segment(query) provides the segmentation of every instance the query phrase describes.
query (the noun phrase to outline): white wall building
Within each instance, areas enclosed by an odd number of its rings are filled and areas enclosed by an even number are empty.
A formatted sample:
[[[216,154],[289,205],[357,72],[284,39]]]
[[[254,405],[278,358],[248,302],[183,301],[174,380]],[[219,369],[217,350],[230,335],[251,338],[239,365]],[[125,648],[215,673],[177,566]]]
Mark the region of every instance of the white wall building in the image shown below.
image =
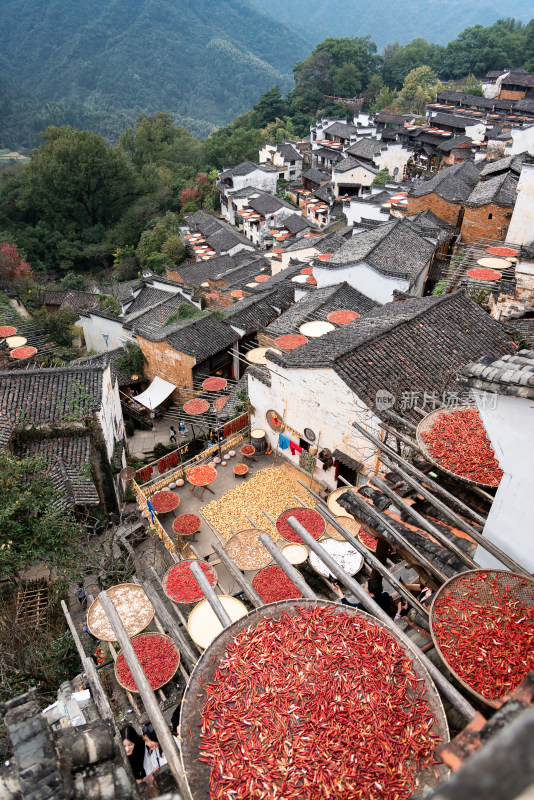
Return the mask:
[[[506,238],[507,242],[516,244],[529,245],[534,241],[534,164],[524,164],[517,185],[517,196]]]
[[[471,364],[464,372],[462,382],[470,387],[481,418],[500,466],[504,473],[498,488],[482,534],[533,574],[534,570],[534,539],[532,519],[532,506],[534,463],[534,351],[521,351],[514,355],[508,355],[496,360],[488,357],[475,364]],[[475,557],[480,566],[503,569],[501,563],[483,548],[478,546]]]

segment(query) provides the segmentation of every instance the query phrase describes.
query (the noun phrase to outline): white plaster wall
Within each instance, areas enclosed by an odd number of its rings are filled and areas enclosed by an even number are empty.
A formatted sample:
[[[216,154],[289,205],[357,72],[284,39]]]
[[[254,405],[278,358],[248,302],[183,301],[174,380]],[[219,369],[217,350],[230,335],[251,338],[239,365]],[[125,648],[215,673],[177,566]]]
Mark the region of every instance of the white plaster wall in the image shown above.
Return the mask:
[[[366,264],[347,265],[338,269],[328,269],[322,268],[318,262],[314,266],[314,275],[317,281],[318,288],[340,284],[345,281],[366,296],[382,304],[393,301],[393,293],[395,289],[405,292],[409,290],[409,283],[406,279],[394,278],[380,274]]]
[[[334,193],[337,197],[340,192],[338,183],[352,183],[359,184],[364,187],[370,187],[372,182],[376,176],[376,173],[359,166],[351,170],[343,172],[336,172],[335,166],[333,169],[332,176],[332,181],[334,185]]]
[[[280,254],[282,262],[282,270],[289,266],[289,262],[291,258],[299,260],[303,260],[318,255],[319,251],[314,247],[310,245],[310,247],[294,251],[285,251]]]
[[[412,153],[399,143],[390,145],[387,149],[374,158],[374,162],[379,169],[387,169],[390,175],[401,179],[407,163]]]
[[[243,176],[233,176],[233,186],[234,190],[239,190],[247,186],[253,186],[264,191],[272,193],[276,192],[276,188],[278,177],[278,173],[274,171],[272,172],[265,172],[262,170],[255,170],[248,174]]]
[[[135,337],[130,333],[124,330],[122,322],[110,320],[102,317],[92,315],[88,317],[85,316],[80,319],[80,323],[83,329],[87,350],[91,350],[97,353],[103,353],[123,346],[126,341],[135,341]],[[104,340],[104,336],[108,336],[108,341]]]
[[[367,203],[363,203],[357,199],[351,199],[350,204],[343,205],[343,213],[347,219],[348,224],[353,225],[360,222],[362,218],[382,221],[387,222],[390,218],[389,212],[384,210],[378,205],[374,205]]]
[[[465,135],[474,141],[483,141],[485,137],[486,127],[484,123],[479,122],[477,123],[466,127],[465,131]]]
[[[99,420],[103,433],[108,458],[112,457],[115,442],[124,438],[124,425],[117,380],[112,384],[111,373],[111,368],[109,364],[103,372],[102,381],[103,390],[102,403],[102,407],[98,413]]]
[[[527,245],[534,241],[534,165],[523,165],[517,188],[517,197],[507,234],[506,241],[511,243]]]
[[[475,390],[471,390],[482,420],[500,465],[505,473],[500,483],[483,531],[484,535],[526,568],[529,572],[534,573],[534,528],[533,524],[534,494],[534,401],[524,398],[495,395]],[[479,546],[474,559],[484,567],[502,567],[501,563]]]
[[[380,438],[381,433],[376,416],[344,383],[332,369],[285,369],[273,364],[278,375],[272,374],[270,388],[249,374],[248,387],[250,402],[254,409],[251,422],[252,426],[264,429],[272,448],[276,449],[278,434],[271,430],[266,422],[266,412],[271,408],[285,418],[286,425],[303,435],[304,428],[309,427],[316,433],[319,452],[325,447],[331,450],[339,449],[348,455],[364,463],[364,471],[377,471],[377,457],[375,447],[352,427],[352,422],[357,421]],[[312,476],[332,490],[336,488],[333,467],[327,471],[317,467]],[[298,453],[292,456],[289,449],[280,452],[293,464],[298,465]],[[294,439],[293,435],[287,431],[288,438]]]
[[[505,155],[516,155],[527,151],[530,155],[534,155],[534,125],[531,126],[523,129],[513,129],[509,132],[512,139],[511,145],[505,145]]]

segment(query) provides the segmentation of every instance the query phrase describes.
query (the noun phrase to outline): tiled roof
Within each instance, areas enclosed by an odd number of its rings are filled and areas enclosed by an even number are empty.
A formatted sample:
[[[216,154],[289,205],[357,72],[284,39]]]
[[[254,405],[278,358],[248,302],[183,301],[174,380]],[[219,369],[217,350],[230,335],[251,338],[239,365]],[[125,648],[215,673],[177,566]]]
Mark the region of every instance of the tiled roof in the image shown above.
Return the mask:
[[[278,211],[283,208],[294,208],[289,203],[268,193],[262,193],[257,197],[253,198],[249,201],[248,205],[260,214],[264,216]]]
[[[293,145],[289,144],[276,144],[276,150],[281,156],[285,162],[289,162],[293,161],[302,160],[303,156],[297,151]]]
[[[418,197],[434,193],[446,200],[450,202],[464,202],[469,195],[479,179],[479,170],[470,162],[463,163],[454,165],[441,170],[429,180],[424,181],[412,188],[410,194],[415,197]]]
[[[128,281],[101,287],[102,292],[111,295],[122,304],[132,297],[132,293],[135,288],[139,288],[141,285],[140,280],[137,279]]]
[[[319,184],[326,181],[330,181],[330,175],[327,173],[317,169],[310,169],[303,173],[302,172],[302,177],[311,181]]]
[[[358,232],[337,251],[328,262],[321,265],[321,269],[337,269],[348,264],[365,263],[383,274],[399,276],[414,281],[429,261],[435,251],[435,244],[427,240],[407,218],[387,222],[372,229]]]
[[[438,147],[438,149],[444,152],[449,152],[456,148],[472,143],[472,138],[465,136],[456,136],[442,143]]]
[[[409,116],[405,116],[388,112],[380,112],[374,117],[376,123],[395,124],[402,125],[409,120]]]
[[[182,264],[177,269],[178,274],[183,278],[184,283],[195,288],[199,287],[201,283],[214,278],[214,276],[225,271],[233,268],[237,265],[238,261],[244,254],[241,252],[233,256],[224,255],[213,258],[209,260]]]
[[[264,164],[260,164],[245,160],[239,164],[229,168],[224,168],[220,174],[219,177],[223,179],[230,176],[245,176],[257,170],[268,172],[274,172],[273,168]]]
[[[437,102],[458,102],[465,106],[473,106],[479,108],[486,108],[493,109],[495,101],[489,98],[482,97],[459,91],[442,91],[437,94]]]
[[[89,367],[96,366],[104,368],[111,363],[111,371],[113,383],[117,379],[119,387],[127,386],[133,383],[130,376],[121,373],[116,364],[118,358],[125,352],[123,346],[115,349],[91,356],[88,356],[71,362],[71,366],[76,366]]]
[[[322,147],[312,151],[314,156],[323,158],[334,162],[338,161],[341,157],[341,153],[337,150],[325,147]]]
[[[169,299],[171,295],[166,291],[154,288],[151,286],[144,285],[142,289],[133,300],[133,302],[128,306],[127,313],[129,315],[151,307],[160,302]]]
[[[505,395],[534,399],[534,350],[522,350],[512,355],[504,355],[497,359],[491,356],[482,357],[478,362],[468,364],[462,371],[460,382],[465,385],[478,390]]]
[[[378,306],[379,304],[362,294],[345,282],[333,286],[317,289],[293,305],[267,327],[265,332],[272,336],[279,336],[284,334],[297,332],[300,325],[307,321],[319,319],[326,319],[331,312],[338,310],[352,310],[361,315],[365,314]]]
[[[287,247],[285,252],[296,252],[304,249],[315,248],[320,254],[333,253],[344,244],[345,239],[341,233],[337,231],[332,233],[316,236],[310,239],[301,238]]]
[[[534,87],[534,74],[521,70],[515,70],[503,78],[501,85],[503,87],[507,85],[515,85],[525,87]]]
[[[521,172],[523,162],[525,158],[525,154],[521,154],[521,155],[505,157],[492,162],[487,163],[481,171],[479,175],[483,178],[488,176],[502,173],[510,170],[518,176]]]
[[[223,282],[224,286],[229,289],[242,287],[249,282],[254,282],[254,277],[261,273],[268,275],[271,273],[265,269],[269,263],[264,257],[244,262],[240,265],[232,270],[218,276],[217,279]]]
[[[128,313],[124,318],[124,328],[142,336],[146,338],[146,334],[152,333],[160,329],[165,326],[170,316],[176,312],[181,305],[193,305],[182,294],[172,295],[165,292],[165,297],[151,307],[134,313]]]
[[[314,197],[325,202],[329,204],[334,195],[333,194],[333,186],[331,182],[330,182],[318,188],[313,190]]]
[[[367,160],[371,160],[382,152],[382,150],[386,150],[387,146],[383,144],[380,140],[369,138],[363,138],[358,141],[347,148],[345,152],[354,157]]]
[[[14,429],[14,422],[2,414],[0,417],[0,450],[4,450],[7,445],[8,444]]]
[[[102,367],[86,368],[68,367],[0,372],[0,414],[15,422],[25,421],[38,424],[73,421],[88,416],[100,409],[102,400]]]
[[[245,244],[249,249],[254,249],[252,243],[242,234],[237,229],[226,222],[202,211],[199,211],[186,217],[187,223],[191,229],[198,229],[204,236],[208,245],[220,255],[227,252],[240,244]]]
[[[97,294],[90,292],[71,290],[45,290],[43,294],[43,303],[47,305],[57,305],[61,307],[69,307],[75,310],[80,309],[86,309],[98,304],[101,297]]]
[[[230,324],[241,330],[246,334],[258,331],[277,318],[280,312],[292,304],[294,297],[294,290],[282,284],[271,290],[262,292],[241,300],[228,308],[224,312]]]
[[[432,119],[432,124],[438,127],[445,125],[451,127],[463,130],[468,126],[470,126],[477,122],[483,121],[481,120],[472,119],[467,116],[458,116],[456,115],[438,112]]]
[[[522,111],[527,112],[534,113],[534,98],[523,98],[515,103],[514,108],[515,111]]]
[[[517,178],[510,173],[505,173],[479,182],[475,187],[466,201],[466,205],[471,206],[482,206],[490,203],[513,208],[515,204],[517,193]]]
[[[238,337],[228,326],[216,319],[213,315],[209,313],[201,317],[191,320],[184,320],[156,330],[147,330],[143,332],[142,337],[150,341],[165,341],[179,352],[187,354],[194,358],[197,364],[218,353],[225,350],[234,345]]]
[[[358,197],[357,200],[358,202],[362,202],[374,205],[381,205],[386,202],[390,200],[392,195],[385,190],[381,191],[364,197]]]
[[[289,367],[300,368],[333,368],[353,391],[371,408],[375,408],[378,390],[387,390],[395,396],[397,408],[401,407],[403,393],[417,393],[421,406],[425,392],[437,392],[439,397],[454,384],[461,368],[490,351],[494,357],[514,353],[514,344],[502,325],[491,317],[461,292],[434,297],[415,298],[389,303],[336,330],[284,355],[269,354],[269,360]],[[418,420],[417,414],[409,407],[403,412]]]
[[[91,437],[87,435],[75,436],[70,435],[52,438],[26,439],[16,450],[18,455],[41,456],[51,461],[61,458],[65,465],[76,468],[87,467],[91,462]]]
[[[294,213],[284,218],[280,224],[290,232],[290,233],[295,234],[309,227],[308,223],[301,214]]]
[[[330,126],[323,131],[324,134],[329,134],[332,136],[336,136],[340,138],[350,139],[351,135],[354,135],[358,133],[358,128],[353,125],[341,122],[335,122]]]
[[[378,173],[378,168],[374,164],[366,163],[350,156],[342,159],[334,165],[333,172],[337,174],[346,172],[356,168],[361,167],[371,172]]]

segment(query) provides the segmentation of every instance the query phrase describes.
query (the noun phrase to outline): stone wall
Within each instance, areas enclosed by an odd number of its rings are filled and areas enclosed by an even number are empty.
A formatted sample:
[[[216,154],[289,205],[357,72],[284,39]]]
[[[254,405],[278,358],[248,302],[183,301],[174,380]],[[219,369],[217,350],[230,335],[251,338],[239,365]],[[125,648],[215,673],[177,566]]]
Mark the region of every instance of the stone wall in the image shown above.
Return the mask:
[[[408,202],[406,215],[410,216],[426,210],[431,210],[436,216],[454,226],[457,226],[460,213],[462,208],[460,204],[447,201],[440,197],[434,193],[430,193],[420,197],[414,197],[408,196]]]
[[[471,243],[480,238],[487,238],[497,240],[504,240],[510,224],[512,211],[512,207],[503,207],[492,204],[474,207],[469,205],[465,207],[461,230],[461,237],[464,242]]]
[[[196,359],[172,348],[166,341],[154,342],[145,339],[138,335],[137,341],[147,360],[145,368],[145,375],[152,381],[156,375],[165,380],[179,387],[192,385],[193,379],[192,370]],[[176,391],[171,395],[172,399],[178,400],[179,391]]]

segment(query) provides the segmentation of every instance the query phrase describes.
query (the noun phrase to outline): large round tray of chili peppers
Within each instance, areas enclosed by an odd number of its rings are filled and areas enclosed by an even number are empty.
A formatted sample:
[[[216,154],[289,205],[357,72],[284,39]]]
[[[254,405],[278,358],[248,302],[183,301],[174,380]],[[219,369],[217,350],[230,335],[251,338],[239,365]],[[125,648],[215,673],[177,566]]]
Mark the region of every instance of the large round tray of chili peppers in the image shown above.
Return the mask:
[[[425,787],[434,785],[448,773],[434,755],[437,744],[448,739],[447,723],[441,701],[428,673],[415,654],[398,640],[392,629],[357,609],[327,602],[299,599],[262,607],[225,629],[204,652],[194,669],[184,696],[180,726],[182,761],[193,799],[224,800],[231,797],[321,800],[377,800],[421,796]]]
[[[180,658],[179,652],[171,638],[162,633],[144,633],[131,639],[131,643],[142,666],[153,690],[160,688],[170,681],[178,669]],[[139,691],[121,650],[115,663],[115,675],[118,682],[123,688],[131,692]]]
[[[476,485],[492,488],[498,487],[503,473],[499,466],[477,409],[472,407],[464,407],[454,410],[438,409],[425,416],[418,425],[416,434],[418,445],[428,459],[438,467],[454,477]]]
[[[217,574],[214,568],[210,565],[203,561],[194,559],[187,559],[176,564],[167,571],[163,579],[162,584],[163,589],[168,598],[178,603],[195,603],[204,599],[205,596],[190,568],[192,563],[198,563],[212,586],[215,586],[217,582]]]
[[[275,565],[271,565],[264,568],[257,573],[252,582],[253,587],[265,603],[273,603],[282,600],[286,600],[295,599],[301,597],[301,592],[279,566]]]
[[[534,579],[507,571],[491,570],[474,570],[461,573],[443,584],[435,596],[431,610],[431,631],[437,651],[448,668],[471,693],[489,705],[496,706],[496,701],[519,685],[528,671],[534,669]]]
[[[308,532],[313,538],[318,539],[324,534],[326,525],[324,518],[318,512],[313,509],[301,507],[297,507],[285,511],[276,519],[276,528],[281,537],[287,541],[295,542],[300,544],[302,541],[298,533],[292,529],[287,521],[289,517],[294,517]]]

